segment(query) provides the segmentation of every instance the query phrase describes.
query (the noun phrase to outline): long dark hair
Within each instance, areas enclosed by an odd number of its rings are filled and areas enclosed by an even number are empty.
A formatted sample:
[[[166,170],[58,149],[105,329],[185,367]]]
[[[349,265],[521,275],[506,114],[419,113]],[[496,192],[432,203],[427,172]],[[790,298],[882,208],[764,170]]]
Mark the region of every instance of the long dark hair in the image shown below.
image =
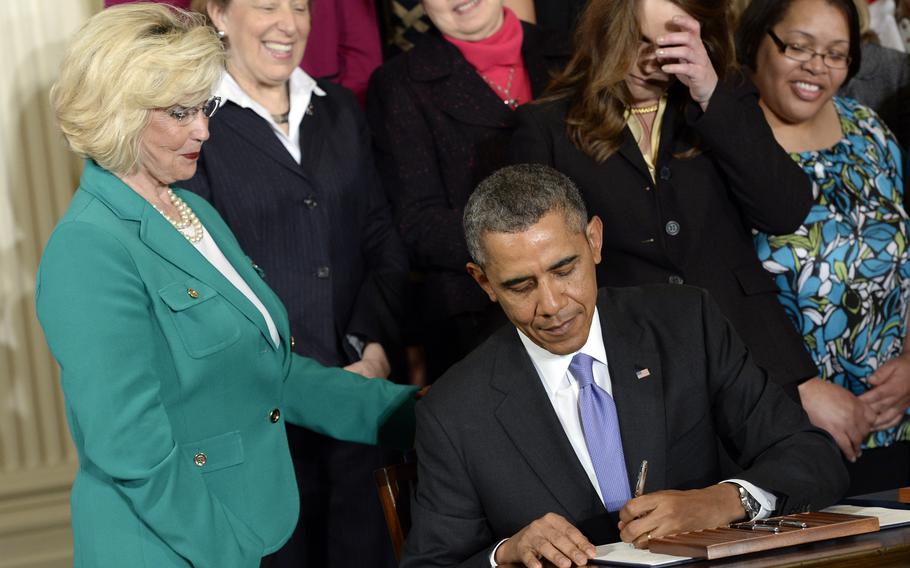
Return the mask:
[[[620,147],[625,123],[624,113],[631,101],[625,78],[638,56],[641,34],[637,13],[638,1],[622,0],[590,0],[580,19],[575,35],[576,51],[564,71],[555,77],[548,90],[546,100],[568,97],[571,101],[567,117],[567,135],[578,148],[599,162],[605,161]],[[700,23],[701,37],[720,81],[736,68],[730,22],[729,0],[670,0]]]

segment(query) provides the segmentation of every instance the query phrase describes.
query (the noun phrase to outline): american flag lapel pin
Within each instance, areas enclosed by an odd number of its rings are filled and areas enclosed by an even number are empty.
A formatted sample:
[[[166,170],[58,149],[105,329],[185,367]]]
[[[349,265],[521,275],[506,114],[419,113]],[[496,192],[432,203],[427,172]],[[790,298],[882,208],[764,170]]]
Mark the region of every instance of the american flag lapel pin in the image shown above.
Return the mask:
[[[651,374],[650,370],[648,368],[644,368],[636,367],[635,376],[636,374],[637,379],[644,379],[650,376]]]

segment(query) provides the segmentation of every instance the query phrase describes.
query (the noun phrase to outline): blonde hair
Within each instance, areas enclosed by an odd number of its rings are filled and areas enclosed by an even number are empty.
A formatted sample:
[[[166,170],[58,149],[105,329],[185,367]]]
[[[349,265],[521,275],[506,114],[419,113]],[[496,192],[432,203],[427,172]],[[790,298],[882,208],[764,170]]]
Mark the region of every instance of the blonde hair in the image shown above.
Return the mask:
[[[59,126],[73,151],[81,156],[93,159],[102,167],[118,175],[131,174],[139,164],[139,148],[141,136],[149,122],[151,110],[176,105],[191,107],[200,104],[209,97],[224,68],[224,50],[216,34],[200,16],[162,4],[139,3],[114,6],[93,16],[78,32],[63,59],[59,78],[51,89],[50,98]]]

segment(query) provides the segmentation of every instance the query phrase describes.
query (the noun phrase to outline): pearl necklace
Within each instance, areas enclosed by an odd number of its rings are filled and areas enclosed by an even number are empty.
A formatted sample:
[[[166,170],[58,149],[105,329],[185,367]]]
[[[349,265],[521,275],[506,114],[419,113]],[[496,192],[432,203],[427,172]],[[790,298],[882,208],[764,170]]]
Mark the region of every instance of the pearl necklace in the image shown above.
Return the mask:
[[[172,189],[168,188],[168,197],[173,206],[177,209],[180,216],[180,220],[176,221],[169,216],[164,211],[154,204],[152,204],[153,208],[158,212],[191,243],[197,243],[202,240],[204,233],[203,227],[200,221],[192,210],[180,197],[176,195]]]

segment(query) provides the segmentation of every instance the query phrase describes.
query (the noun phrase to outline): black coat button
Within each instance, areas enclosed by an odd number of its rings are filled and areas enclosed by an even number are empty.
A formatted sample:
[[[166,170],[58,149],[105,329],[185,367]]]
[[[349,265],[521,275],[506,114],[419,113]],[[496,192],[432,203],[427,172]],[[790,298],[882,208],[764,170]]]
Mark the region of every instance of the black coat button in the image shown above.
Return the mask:
[[[680,276],[675,274],[669,277],[668,280],[669,283],[672,284],[680,285],[684,283],[684,279]]]
[[[681,228],[679,223],[675,220],[671,220],[666,223],[665,228],[667,234],[671,236],[675,236],[679,233]]]
[[[671,170],[668,166],[664,166],[660,168],[659,175],[660,179],[666,181],[670,179],[671,177]]]
[[[277,423],[280,419],[281,414],[280,413],[280,409],[276,408],[272,410],[271,410],[269,414],[269,418],[270,422],[275,423]]]
[[[312,209],[316,207],[318,203],[315,199],[311,197],[306,197],[303,202],[308,208]]]
[[[317,268],[316,275],[317,277],[322,279],[329,278],[330,274],[330,268],[327,266],[321,266]]]

